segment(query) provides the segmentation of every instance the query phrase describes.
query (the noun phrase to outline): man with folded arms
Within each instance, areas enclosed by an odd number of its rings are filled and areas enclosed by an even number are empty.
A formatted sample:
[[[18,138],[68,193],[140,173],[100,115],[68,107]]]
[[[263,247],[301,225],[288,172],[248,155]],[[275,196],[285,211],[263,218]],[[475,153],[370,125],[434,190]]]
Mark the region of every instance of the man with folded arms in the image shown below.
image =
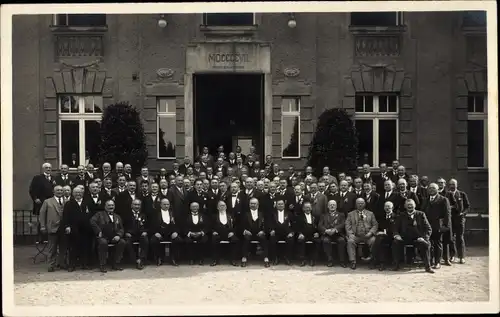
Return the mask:
[[[141,270],[144,268],[143,263],[147,258],[148,250],[149,247],[148,232],[145,224],[146,220],[146,216],[141,210],[142,202],[138,199],[134,199],[130,207],[126,210],[122,212],[125,233],[124,238],[127,243],[127,252],[132,260],[136,262],[137,269]],[[133,243],[135,242],[139,242],[139,255],[136,254]]]
[[[345,260],[346,241],[345,238],[345,216],[343,212],[338,211],[336,201],[332,199],[327,204],[328,211],[320,217],[318,228],[322,240],[324,252],[327,255],[328,267],[333,267],[333,262],[332,247],[331,242],[335,242],[337,246],[338,257],[340,262],[341,267],[346,267]]]
[[[349,212],[345,223],[347,238],[347,251],[349,259],[351,265],[351,269],[356,270],[356,248],[360,242],[364,242],[370,249],[370,253],[372,252],[372,248],[375,241],[375,235],[378,229],[378,224],[374,214],[370,211],[365,209],[365,202],[363,198],[358,198],[356,201],[356,210]]]
[[[394,270],[396,271],[400,269],[400,262],[403,257],[404,249],[405,245],[412,245],[417,248],[424,262],[426,272],[430,273],[434,273],[430,266],[429,254],[430,244],[431,246],[430,239],[432,231],[431,227],[424,212],[415,210],[415,202],[410,199],[406,201],[405,206],[406,212],[401,213],[396,219],[394,227],[394,240],[392,244],[393,257],[395,262]]]
[[[378,231],[376,234],[375,241],[373,247],[373,260],[370,267],[372,269],[379,265],[379,270],[381,271],[385,270],[385,265],[387,261],[387,257],[390,252],[387,252],[390,250],[393,239],[393,234],[394,226],[396,218],[396,213],[394,213],[394,206],[391,201],[387,201],[384,206],[385,216],[378,219]]]
[[[108,200],[105,204],[105,210],[97,212],[90,220],[90,223],[94,233],[97,237],[98,249],[99,264],[101,272],[106,273],[107,271],[105,267],[108,254],[108,244],[114,244],[114,257],[111,269],[119,271],[124,270],[119,265],[121,261],[126,244],[125,240],[123,238],[124,231],[122,219],[118,214],[114,213],[115,207],[114,201]]]
[[[203,261],[205,246],[208,240],[208,235],[209,221],[208,217],[204,214],[199,212],[200,206],[197,202],[192,202],[190,205],[190,212],[185,223],[185,227],[186,237],[184,241],[187,243],[187,248],[190,265],[194,265],[195,259],[197,259],[199,265],[203,265]]]
[[[318,254],[321,247],[321,240],[319,234],[318,225],[320,217],[317,217],[312,214],[312,206],[310,202],[305,202],[303,205],[303,213],[296,220],[297,243],[298,251],[298,256],[301,261],[300,266],[306,266],[306,261],[305,246],[307,241],[313,241],[313,249],[309,259],[310,266],[314,266],[317,259]]]
[[[281,240],[286,242],[286,252],[284,258],[284,260],[287,265],[291,265],[291,261],[293,249],[294,238],[294,234],[292,226],[292,219],[294,216],[290,211],[286,211],[284,199],[279,199],[276,203],[276,208],[272,210],[272,215],[268,218],[269,220],[268,230],[269,234],[269,250],[270,256],[273,260],[273,264],[277,265],[279,262],[277,251],[277,243]]]
[[[252,240],[258,241],[261,247],[264,258],[264,264],[266,268],[270,266],[268,256],[268,242],[266,238],[266,233],[264,213],[259,208],[259,202],[257,198],[251,198],[249,202],[249,211],[244,211],[241,215],[241,227],[239,230],[243,234],[242,247],[242,261],[241,266],[244,267],[247,265],[247,258],[249,245]]]
[[[160,242],[165,241],[170,241],[170,260],[173,266],[178,266],[177,261],[179,256],[181,239],[179,232],[180,232],[180,227],[172,211],[169,200],[166,198],[161,198],[160,209],[154,209],[147,217],[147,224],[150,237],[150,243],[154,258],[156,261],[157,266],[162,266],[165,249]]]
[[[212,235],[211,239],[212,253],[213,262],[212,260],[211,266],[215,266],[219,263],[220,259],[220,241],[228,241],[231,246],[231,264],[236,267],[236,259],[238,256],[238,250],[239,252],[238,244],[239,240],[235,233],[235,223],[233,218],[231,214],[227,212],[227,204],[223,201],[219,201],[217,204],[217,212],[211,216],[213,217],[211,223]]]

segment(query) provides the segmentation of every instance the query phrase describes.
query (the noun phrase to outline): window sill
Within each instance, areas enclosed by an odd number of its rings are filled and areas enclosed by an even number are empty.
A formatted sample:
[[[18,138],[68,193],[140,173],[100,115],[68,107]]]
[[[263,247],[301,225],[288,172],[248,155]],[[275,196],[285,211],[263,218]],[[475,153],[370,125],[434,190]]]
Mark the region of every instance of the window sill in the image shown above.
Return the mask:
[[[486,173],[488,172],[488,168],[486,167],[468,167],[465,169],[469,172],[476,173],[482,173],[486,172]]]
[[[351,25],[350,27],[349,25],[349,30],[352,34],[361,35],[393,35],[400,34],[404,32],[406,32],[407,27],[405,25],[395,26],[355,26]]]
[[[89,34],[102,34],[107,32],[108,30],[108,26],[55,26],[53,25],[49,27],[51,31],[56,34],[78,33]]]
[[[216,26],[200,25],[200,30],[207,35],[233,36],[236,35],[253,35],[257,30],[257,25],[243,26]]]
[[[157,157],[157,160],[166,161],[171,160],[175,160],[178,158],[174,157]]]
[[[486,26],[462,26],[462,33],[465,35],[486,35],[487,33]]]
[[[303,158],[301,157],[281,157],[282,160],[300,160]]]

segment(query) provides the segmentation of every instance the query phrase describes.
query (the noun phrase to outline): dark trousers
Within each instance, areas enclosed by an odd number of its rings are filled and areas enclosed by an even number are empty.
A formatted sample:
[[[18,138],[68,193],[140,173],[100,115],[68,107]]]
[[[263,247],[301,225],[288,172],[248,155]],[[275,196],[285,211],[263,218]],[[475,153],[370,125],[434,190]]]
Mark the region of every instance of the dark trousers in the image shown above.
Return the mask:
[[[433,228],[433,230],[430,238],[431,248],[431,258],[433,259],[433,263],[435,264],[440,263],[441,260],[443,255],[443,233],[438,231],[438,229],[437,228],[435,232]]]
[[[292,258],[293,254],[294,245],[295,237],[293,236],[289,237],[287,233],[282,233],[276,232],[276,234],[274,235],[270,235],[269,238],[269,246],[268,244],[269,252],[269,256],[274,259],[278,257],[277,250],[278,241],[285,241],[286,247],[285,258],[290,259]]]
[[[391,262],[387,259],[390,258],[392,241],[393,241],[393,237],[386,234],[379,234],[381,235],[376,235],[372,250],[372,254],[374,262],[379,264],[383,263],[386,264]]]
[[[155,260],[165,257],[165,249],[161,242],[164,241],[171,241],[170,247],[169,254],[170,259],[176,260],[179,258],[180,246],[181,242],[182,244],[182,240],[179,235],[175,239],[171,239],[171,235],[162,235],[160,239],[153,235],[150,240],[150,245],[153,256]]]
[[[129,255],[129,259],[134,262],[138,260],[142,260],[143,261],[147,259],[148,252],[149,246],[149,240],[147,235],[133,235],[130,237],[124,237],[124,241],[126,242],[126,246],[127,254]],[[139,242],[139,254],[136,253],[133,242]]]
[[[458,258],[464,258],[465,254],[465,241],[464,236],[466,220],[465,216],[460,216],[452,216],[452,230],[453,234],[451,238],[450,245],[450,257],[458,256]]]
[[[108,254],[108,244],[114,244],[114,252],[113,265],[118,264],[121,262],[126,245],[127,244],[123,238],[117,241],[113,241],[112,239],[108,239],[103,237],[97,239],[97,244],[99,263],[100,266],[105,266]]]
[[[236,260],[239,256],[239,240],[236,235],[234,235],[230,238],[227,237],[229,233],[224,233],[223,235],[222,233],[217,235],[212,235],[211,242],[211,251],[212,259],[218,261],[220,260],[220,250],[221,246],[220,241],[228,241],[230,245],[231,251],[231,260]]]
[[[247,257],[251,241],[258,241],[262,249],[262,253],[264,258],[267,258],[269,253],[268,242],[265,235],[257,235],[257,233],[252,233],[252,235],[243,235],[242,244],[242,255],[243,257]]]
[[[68,238],[70,242],[69,263],[70,267],[75,267],[79,257],[81,266],[88,266],[90,263],[92,245],[94,242],[94,235],[87,232],[83,233],[79,232],[80,233],[71,233]]]
[[[318,257],[319,252],[321,248],[321,238],[315,238],[311,235],[304,235],[304,239],[301,239],[297,238],[297,254],[300,260],[305,260],[306,258],[306,242],[308,241],[313,241],[311,253],[309,256],[309,259],[316,261]]]
[[[184,240],[185,244],[186,242],[186,247],[189,260],[203,260],[204,256],[205,246],[208,240],[207,234],[202,236],[196,237],[186,237]]]
[[[413,245],[418,251],[423,261],[426,268],[430,268],[430,260],[429,256],[431,244],[431,242],[427,241],[421,241],[405,238],[403,236],[403,240],[398,240],[394,239],[392,243],[392,251],[395,264],[399,265],[404,255],[404,249],[405,245]]]
[[[340,235],[336,234],[335,234],[331,236],[325,234],[322,238],[323,248],[328,260],[328,261],[332,261],[333,257],[332,241],[333,242],[335,242],[337,246],[337,250],[338,256],[340,262],[343,263],[345,262],[346,245],[346,241],[344,237]]]
[[[55,233],[48,233],[48,258],[49,266],[53,268],[57,265],[61,267],[66,266],[66,260],[67,246],[66,235],[60,230]]]

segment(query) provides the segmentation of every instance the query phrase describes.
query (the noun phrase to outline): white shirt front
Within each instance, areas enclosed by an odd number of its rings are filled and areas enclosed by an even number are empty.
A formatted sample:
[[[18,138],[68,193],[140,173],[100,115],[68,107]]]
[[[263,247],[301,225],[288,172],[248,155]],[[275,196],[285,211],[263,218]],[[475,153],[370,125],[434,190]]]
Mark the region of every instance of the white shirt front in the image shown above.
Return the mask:
[[[388,192],[386,192],[385,197],[386,198],[388,198],[392,193],[392,191]]]
[[[112,223],[114,223],[114,215],[113,214],[109,214],[108,212],[108,215]]]
[[[77,200],[78,205],[81,206],[82,202],[82,200]]]
[[[130,197],[133,199],[131,200],[135,200],[135,194],[130,194]]]
[[[429,196],[430,200],[430,201],[434,201],[437,196],[438,195],[433,195],[435,196]]]
[[[168,210],[161,210],[161,213],[163,222],[167,224],[167,225],[170,224],[170,214]]]
[[[237,197],[238,196],[233,196],[231,197],[232,201],[232,207],[234,208],[236,203]]]
[[[410,187],[411,192],[416,193],[417,187]]]
[[[198,224],[199,220],[199,216],[197,213],[196,215],[192,214],[192,220],[193,224],[196,224],[194,225]]]
[[[167,195],[167,189],[162,189],[161,191],[164,196]]]
[[[303,196],[296,196],[296,202],[299,203],[299,202],[302,197]]]
[[[228,223],[227,214],[225,211],[223,212],[219,212],[219,219],[222,224],[225,225]]]
[[[284,212],[283,210],[281,211],[278,210],[278,222],[281,224],[285,223],[284,222]]]
[[[258,216],[258,210],[250,210],[251,212],[252,220],[255,221],[257,220]]]
[[[152,193],[151,197],[153,201],[156,201],[157,195],[153,195]]]
[[[306,213],[305,215],[307,224],[312,224],[312,217],[310,213]]]

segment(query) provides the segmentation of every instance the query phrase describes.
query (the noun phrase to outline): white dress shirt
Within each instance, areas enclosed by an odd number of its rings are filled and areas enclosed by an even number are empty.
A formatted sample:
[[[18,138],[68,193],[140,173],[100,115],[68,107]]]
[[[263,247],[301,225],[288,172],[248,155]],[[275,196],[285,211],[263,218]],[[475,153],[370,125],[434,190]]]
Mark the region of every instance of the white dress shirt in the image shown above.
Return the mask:
[[[192,214],[192,220],[193,224],[196,224],[194,225],[198,224],[199,220],[199,216],[197,213],[196,215]]]
[[[81,206],[82,202],[82,200],[77,200],[78,205]]]
[[[109,214],[108,212],[108,215],[112,223],[114,223],[114,215],[113,214]]]
[[[162,208],[161,213],[163,222],[167,224],[167,225],[170,224],[170,214],[168,210],[163,210]]]
[[[152,201],[156,201],[157,195],[151,195]]]
[[[219,212],[219,219],[222,224],[225,225],[228,223],[227,214],[224,210],[223,212]]]
[[[258,210],[252,210],[251,208],[250,212],[251,211],[252,220],[255,221],[258,219]]]
[[[234,208],[236,203],[237,197],[238,196],[233,196],[231,197],[232,201],[232,207]]]
[[[278,210],[278,222],[282,224],[284,223],[284,212],[283,210],[281,211]]]
[[[388,191],[390,192],[386,192],[385,196],[386,200],[392,193],[392,191]]]
[[[434,201],[437,196],[437,194],[435,195],[431,196],[433,195],[429,196],[431,202]]]
[[[312,224],[312,215],[310,213],[306,213],[305,215],[307,224]]]
[[[134,199],[135,201],[135,194],[133,194],[129,193],[133,201]]]

